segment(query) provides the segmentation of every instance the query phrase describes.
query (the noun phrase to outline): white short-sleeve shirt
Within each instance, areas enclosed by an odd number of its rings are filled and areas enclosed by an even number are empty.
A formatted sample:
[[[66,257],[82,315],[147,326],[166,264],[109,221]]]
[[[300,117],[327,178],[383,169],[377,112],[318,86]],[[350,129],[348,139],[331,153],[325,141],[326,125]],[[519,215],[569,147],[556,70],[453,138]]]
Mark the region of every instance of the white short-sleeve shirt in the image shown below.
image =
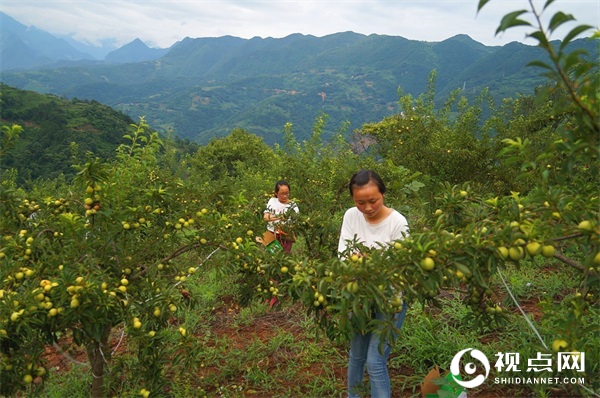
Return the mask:
[[[348,241],[353,241],[356,236],[357,241],[368,247],[375,248],[386,245],[397,240],[400,240],[408,236],[409,232],[408,223],[405,217],[394,209],[387,218],[376,224],[368,223],[364,216],[357,207],[352,207],[345,212],[342,225],[338,247],[338,252],[342,253],[348,248]]]
[[[298,207],[295,203],[290,201],[284,204],[279,201],[277,197],[271,197],[268,202],[264,213],[270,213],[277,216],[278,215],[284,214],[292,209],[297,213],[299,213]],[[267,229],[272,232],[275,232],[275,224],[279,222],[267,222]]]

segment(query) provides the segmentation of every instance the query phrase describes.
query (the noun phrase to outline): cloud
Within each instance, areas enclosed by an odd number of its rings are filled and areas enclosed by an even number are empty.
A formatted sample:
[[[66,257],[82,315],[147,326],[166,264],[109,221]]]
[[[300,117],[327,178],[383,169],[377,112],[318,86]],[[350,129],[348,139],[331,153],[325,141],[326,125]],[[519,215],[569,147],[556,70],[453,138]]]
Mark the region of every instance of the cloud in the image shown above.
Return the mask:
[[[492,0],[477,14],[477,0],[314,0],[49,0],[2,0],[2,11],[24,24],[45,30],[58,36],[71,35],[77,40],[97,45],[108,39],[114,39],[117,45],[123,45],[137,38],[152,46],[165,48],[186,37],[213,37],[229,35],[245,38],[259,37],[284,37],[293,33],[321,36],[344,31],[352,31],[364,34],[383,34],[404,37],[411,40],[440,41],[458,34],[467,34],[476,40],[487,45],[502,45],[511,41],[525,41],[526,29],[515,29],[498,36],[493,35],[502,17],[508,12],[529,7],[527,0]],[[555,2],[548,11],[562,10],[573,14],[579,22],[598,27],[600,18],[600,2],[596,0],[567,0]],[[545,1],[535,0],[534,4],[541,9]]]

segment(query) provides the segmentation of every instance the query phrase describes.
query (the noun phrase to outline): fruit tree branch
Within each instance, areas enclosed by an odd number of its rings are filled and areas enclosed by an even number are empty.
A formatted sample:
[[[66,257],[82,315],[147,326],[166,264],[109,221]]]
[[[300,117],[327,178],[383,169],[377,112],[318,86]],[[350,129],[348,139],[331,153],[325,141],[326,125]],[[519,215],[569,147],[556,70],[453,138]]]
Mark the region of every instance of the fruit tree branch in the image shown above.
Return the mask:
[[[558,252],[554,252],[554,258],[555,258],[566,264],[571,266],[579,270],[580,271],[584,271],[584,268],[580,263],[573,260],[569,258]]]

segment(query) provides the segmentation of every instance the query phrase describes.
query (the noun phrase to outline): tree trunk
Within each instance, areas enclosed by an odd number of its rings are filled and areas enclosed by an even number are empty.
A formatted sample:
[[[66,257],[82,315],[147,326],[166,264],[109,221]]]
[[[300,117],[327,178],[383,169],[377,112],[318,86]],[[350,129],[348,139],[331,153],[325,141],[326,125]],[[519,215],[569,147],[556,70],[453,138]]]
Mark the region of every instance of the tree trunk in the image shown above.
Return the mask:
[[[108,345],[108,339],[110,334],[111,328],[110,326],[106,326],[103,332],[102,337],[100,342],[95,342],[87,346],[87,354],[90,362],[92,375],[93,379],[92,380],[90,396],[93,398],[103,398],[107,396],[105,393],[104,378],[105,363],[109,361],[111,356],[110,349]]]

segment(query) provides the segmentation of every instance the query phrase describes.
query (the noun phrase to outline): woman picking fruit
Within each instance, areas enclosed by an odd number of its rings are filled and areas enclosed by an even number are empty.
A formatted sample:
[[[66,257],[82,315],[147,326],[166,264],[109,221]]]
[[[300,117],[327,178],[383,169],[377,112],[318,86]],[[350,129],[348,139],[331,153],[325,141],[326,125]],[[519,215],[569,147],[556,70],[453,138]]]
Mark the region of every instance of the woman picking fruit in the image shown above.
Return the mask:
[[[376,172],[369,170],[361,170],[353,175],[349,183],[349,191],[356,206],[347,210],[344,216],[339,240],[338,251],[341,255],[346,255],[352,242],[358,242],[367,247],[378,248],[408,236],[408,224],[406,218],[396,210],[385,206],[384,201],[386,187],[380,176]],[[348,388],[349,398],[358,398],[356,390],[362,383],[364,374],[367,368],[370,381],[372,398],[389,398],[391,394],[390,381],[386,363],[392,348],[386,343],[382,354],[379,350],[379,335],[372,333],[363,334],[355,333],[351,340],[350,347],[348,370]],[[395,325],[399,330],[403,324],[408,305],[404,301],[401,312],[394,314]],[[379,313],[374,314],[377,319],[383,319],[385,314]],[[360,255],[361,253],[350,253]]]
[[[267,229],[275,234],[276,238],[283,247],[284,252],[290,253],[293,243],[293,239],[289,232],[284,232],[283,228],[284,228],[288,212],[293,209],[297,214],[299,211],[298,207],[294,202],[290,201],[290,186],[288,182],[284,180],[280,180],[275,184],[274,195],[268,202],[264,214],[264,219],[267,223]]]

